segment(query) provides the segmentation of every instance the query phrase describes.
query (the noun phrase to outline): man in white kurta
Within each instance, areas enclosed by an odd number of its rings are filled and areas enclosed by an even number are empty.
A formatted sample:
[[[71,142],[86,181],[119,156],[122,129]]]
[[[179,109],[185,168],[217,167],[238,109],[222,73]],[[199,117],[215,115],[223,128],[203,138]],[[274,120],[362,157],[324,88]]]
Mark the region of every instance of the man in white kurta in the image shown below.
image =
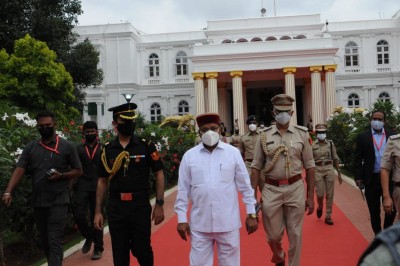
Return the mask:
[[[254,191],[251,186],[248,172],[238,149],[217,139],[211,142],[207,141],[207,136],[216,137],[215,132],[219,132],[219,114],[203,114],[196,118],[202,138],[202,142],[185,153],[182,159],[179,171],[178,192],[174,210],[178,216],[178,232],[182,239],[186,240],[186,234],[191,237],[190,266],[200,265],[204,266],[213,264],[214,243],[216,243],[218,252],[218,266],[240,266],[240,244],[239,229],[241,225],[237,191],[241,192],[248,216],[246,220],[246,228],[248,233],[252,233],[258,229],[255,207],[256,201],[254,197]],[[187,217],[189,198],[191,203],[190,218],[190,226]]]

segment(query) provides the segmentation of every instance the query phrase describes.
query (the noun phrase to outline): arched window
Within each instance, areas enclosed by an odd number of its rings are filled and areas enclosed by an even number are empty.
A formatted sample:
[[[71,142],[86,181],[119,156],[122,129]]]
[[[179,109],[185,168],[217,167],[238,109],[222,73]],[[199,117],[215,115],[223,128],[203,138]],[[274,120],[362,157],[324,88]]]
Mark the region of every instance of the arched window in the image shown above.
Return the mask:
[[[238,43],[248,42],[248,40],[243,38],[240,39],[235,42]]]
[[[156,122],[161,121],[161,107],[159,103],[154,103],[151,105],[150,112],[150,118],[151,122]]]
[[[149,76],[152,77],[159,77],[159,58],[157,54],[153,53],[149,56]]]
[[[293,38],[295,39],[306,39],[306,36],[304,35],[299,35],[295,37]]]
[[[359,107],[360,103],[360,101],[359,96],[355,93],[351,93],[348,97],[348,107],[352,108]]]
[[[254,37],[256,38],[251,39],[251,42],[255,42],[262,41],[262,39],[258,37]]]
[[[389,64],[389,46],[388,42],[384,40],[380,40],[377,44],[377,63],[380,65],[385,64]]]
[[[348,42],[345,47],[345,65],[346,67],[359,66],[358,53],[358,45],[354,42],[350,41],[352,42]]]
[[[378,100],[380,100],[384,102],[390,102],[390,97],[389,93],[385,92],[383,92],[379,94]]]
[[[233,43],[233,41],[228,39],[224,39],[226,40],[222,41],[222,43]]]
[[[181,100],[178,104],[178,113],[179,115],[183,115],[189,113],[189,105],[187,101],[183,100]]]
[[[179,51],[176,56],[176,75],[179,76],[183,75],[187,75],[188,68],[187,57],[186,53],[182,51]]]
[[[278,39],[272,36],[271,36],[267,38],[266,37],[266,41],[274,41]]]
[[[282,40],[289,40],[292,38],[288,36],[283,36],[279,39]]]

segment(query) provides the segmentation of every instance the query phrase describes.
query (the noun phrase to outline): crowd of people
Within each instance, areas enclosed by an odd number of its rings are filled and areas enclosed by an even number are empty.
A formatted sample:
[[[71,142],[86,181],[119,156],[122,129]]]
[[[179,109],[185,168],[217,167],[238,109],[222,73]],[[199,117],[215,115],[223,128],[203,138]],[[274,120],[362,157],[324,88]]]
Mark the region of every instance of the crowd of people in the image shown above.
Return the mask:
[[[178,218],[177,233],[186,242],[190,236],[190,265],[212,265],[214,248],[216,244],[219,265],[240,265],[240,231],[241,224],[238,191],[242,194],[247,216],[244,224],[249,235],[256,232],[261,222],[272,254],[271,262],[277,265],[300,265],[304,214],[311,215],[315,212],[319,220],[325,212],[325,224],[333,226],[332,211],[335,179],[343,184],[335,144],[327,138],[328,129],[325,124],[317,124],[315,128],[316,142],[310,139],[309,128],[291,124],[294,99],[284,93],[271,98],[274,123],[267,127],[253,114],[246,119],[247,133],[239,135],[239,124],[237,119],[230,143],[225,143],[226,128],[216,113],[199,114],[196,118],[200,142],[185,153],[180,164],[176,199],[174,208]],[[11,205],[13,192],[27,171],[32,175],[32,204],[34,215],[49,266],[62,265],[63,256],[62,239],[70,202],[76,223],[85,241],[81,251],[86,254],[93,248],[91,260],[100,260],[104,251],[103,232],[106,210],[110,232],[114,266],[129,266],[131,252],[142,266],[154,265],[154,256],[151,244],[151,222],[157,225],[164,221],[164,165],[153,142],[140,138],[135,134],[136,104],[127,103],[109,109],[113,116],[112,126],[117,132],[116,138],[108,143],[99,143],[97,124],[93,121],[86,121],[81,129],[85,142],[75,146],[55,133],[56,119],[51,111],[40,111],[36,117],[38,130],[42,138],[27,143],[1,199],[7,206]],[[381,239],[385,239],[382,230],[392,226],[400,204],[400,136],[384,128],[385,112],[377,110],[371,113],[371,128],[360,134],[357,139],[354,158],[355,180],[358,187],[365,190],[365,196],[370,214],[372,231]],[[156,199],[154,208],[150,205],[149,182],[151,170],[155,177]],[[359,262],[366,266],[364,260],[375,261],[373,255],[376,249],[370,248]],[[282,239],[286,229],[290,247],[286,252],[282,246]],[[383,227],[380,214],[382,205],[385,212]],[[318,201],[315,207],[314,192]]]

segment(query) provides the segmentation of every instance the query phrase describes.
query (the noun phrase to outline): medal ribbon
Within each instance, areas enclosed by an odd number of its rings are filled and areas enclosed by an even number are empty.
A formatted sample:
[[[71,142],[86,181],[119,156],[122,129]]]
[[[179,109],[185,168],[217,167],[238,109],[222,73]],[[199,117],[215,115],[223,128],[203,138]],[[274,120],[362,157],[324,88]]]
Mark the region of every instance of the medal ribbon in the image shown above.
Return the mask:
[[[89,146],[85,146],[86,150],[86,152],[88,156],[92,161],[94,157],[96,152],[99,145],[99,143],[97,143],[94,149],[92,154],[90,154],[88,147]]]
[[[46,149],[57,154],[59,154],[58,148],[59,144],[59,137],[60,136],[56,135],[56,144],[54,148],[54,149],[50,147],[45,144],[44,144],[40,139],[39,144],[42,146]]]
[[[373,137],[373,142],[378,151],[379,152],[383,144],[383,143],[385,136],[385,132],[382,132],[382,136],[380,142],[378,147],[378,145],[373,135],[372,139]]]

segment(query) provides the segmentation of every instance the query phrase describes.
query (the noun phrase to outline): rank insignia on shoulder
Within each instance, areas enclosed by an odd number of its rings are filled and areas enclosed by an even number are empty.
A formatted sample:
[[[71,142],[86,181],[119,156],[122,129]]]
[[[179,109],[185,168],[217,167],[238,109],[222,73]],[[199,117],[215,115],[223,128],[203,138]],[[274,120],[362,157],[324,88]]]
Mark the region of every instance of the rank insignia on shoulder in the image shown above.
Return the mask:
[[[308,132],[308,128],[303,126],[295,125],[294,126],[294,127],[302,130],[303,131]]]
[[[400,134],[398,134],[390,136],[390,139],[395,140],[395,139],[399,139],[400,138]]]
[[[155,152],[151,153],[151,157],[154,161],[158,161],[160,158],[158,151],[153,151]]]

